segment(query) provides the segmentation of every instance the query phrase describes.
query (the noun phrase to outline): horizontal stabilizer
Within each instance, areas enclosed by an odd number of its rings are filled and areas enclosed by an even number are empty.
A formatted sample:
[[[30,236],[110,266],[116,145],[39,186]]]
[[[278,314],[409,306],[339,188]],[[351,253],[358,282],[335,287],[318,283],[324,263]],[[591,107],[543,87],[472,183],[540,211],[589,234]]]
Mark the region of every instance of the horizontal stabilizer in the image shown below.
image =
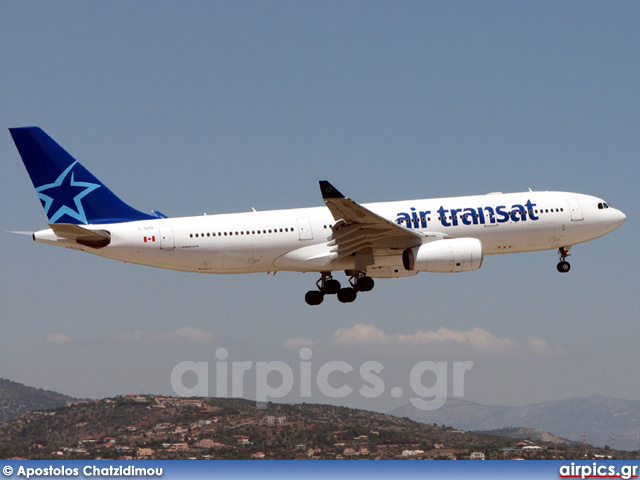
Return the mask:
[[[56,236],[62,238],[74,241],[79,244],[94,248],[103,248],[110,244],[111,237],[110,232],[103,230],[92,230],[73,224],[64,224],[50,224],[49,226],[54,232]]]

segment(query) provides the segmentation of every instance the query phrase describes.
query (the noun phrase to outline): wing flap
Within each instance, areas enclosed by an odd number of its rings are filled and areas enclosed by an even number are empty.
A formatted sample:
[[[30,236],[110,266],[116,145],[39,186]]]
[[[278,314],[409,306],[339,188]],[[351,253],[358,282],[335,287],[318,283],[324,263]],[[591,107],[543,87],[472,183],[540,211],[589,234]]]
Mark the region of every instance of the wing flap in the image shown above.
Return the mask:
[[[334,258],[338,258],[356,254],[367,249],[380,252],[389,253],[389,250],[399,250],[417,246],[424,242],[424,235],[401,226],[379,215],[346,197],[327,181],[321,181],[320,186],[324,201],[336,221],[332,229],[332,234],[329,238],[329,245]]]

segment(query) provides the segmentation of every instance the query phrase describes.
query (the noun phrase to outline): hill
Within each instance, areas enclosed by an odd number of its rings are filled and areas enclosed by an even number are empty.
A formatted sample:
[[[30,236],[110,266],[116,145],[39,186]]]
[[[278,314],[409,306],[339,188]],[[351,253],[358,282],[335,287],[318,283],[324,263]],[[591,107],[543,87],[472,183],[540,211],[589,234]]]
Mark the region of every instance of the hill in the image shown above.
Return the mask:
[[[19,383],[4,379],[0,379],[0,423],[4,422],[26,412],[36,410],[57,408],[65,405],[70,402],[75,402],[77,399],[51,391],[29,387]]]
[[[266,409],[258,409],[255,402],[239,399],[193,398],[130,395],[61,407],[53,410],[26,413],[0,426],[0,458],[17,456],[34,459],[118,459],[151,458],[166,459],[203,458],[268,458],[281,459],[304,458],[469,458],[472,452],[480,452],[487,458],[579,458],[582,454],[582,446],[558,445],[547,442],[535,442],[463,431],[448,427],[422,424],[411,420],[373,412],[326,405],[300,404],[267,404]],[[593,449],[592,454],[612,453]]]
[[[608,445],[612,447],[615,439],[615,448],[632,451],[638,451],[638,436],[640,432],[640,401],[631,401],[603,396],[593,396],[584,398],[573,398],[564,400],[538,403],[522,406],[488,406],[453,398],[448,400],[442,408],[432,411],[423,411],[409,405],[398,408],[388,413],[393,415],[404,416],[420,422],[452,425],[458,428],[475,431],[488,431],[512,427],[525,427],[548,432],[556,436],[582,443],[586,433],[588,443],[602,447]]]
[[[522,438],[534,441],[543,442],[550,442],[556,444],[560,444],[577,443],[557,437],[547,432],[524,427],[512,427],[510,428],[505,428],[488,431],[479,431],[476,433],[482,433],[512,438]]]

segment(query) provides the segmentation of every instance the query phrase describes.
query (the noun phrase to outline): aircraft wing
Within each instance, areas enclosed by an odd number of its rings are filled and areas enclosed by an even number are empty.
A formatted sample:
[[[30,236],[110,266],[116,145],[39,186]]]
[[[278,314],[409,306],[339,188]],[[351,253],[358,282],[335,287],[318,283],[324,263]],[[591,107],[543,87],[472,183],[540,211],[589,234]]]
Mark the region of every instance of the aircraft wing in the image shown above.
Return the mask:
[[[320,187],[325,203],[331,212],[336,222],[333,226],[329,244],[335,259],[359,253],[367,254],[376,251],[381,252],[393,250],[401,250],[421,245],[425,240],[426,236],[421,233],[412,231],[382,217],[346,197],[327,181],[320,181]]]

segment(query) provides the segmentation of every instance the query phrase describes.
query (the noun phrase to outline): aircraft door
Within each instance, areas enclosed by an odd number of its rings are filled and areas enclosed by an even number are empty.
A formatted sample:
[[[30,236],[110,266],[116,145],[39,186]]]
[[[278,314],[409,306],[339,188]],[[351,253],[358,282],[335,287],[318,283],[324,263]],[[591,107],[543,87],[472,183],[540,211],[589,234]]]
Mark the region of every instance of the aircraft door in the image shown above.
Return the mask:
[[[482,205],[481,209],[483,221],[482,221],[485,227],[497,227],[498,225],[495,214],[495,207],[492,205]]]
[[[571,213],[571,221],[580,221],[584,220],[584,219],[581,207],[577,199],[572,197],[566,199]]]
[[[313,236],[310,221],[308,217],[298,217],[297,219],[299,234],[299,240],[312,240]]]
[[[175,248],[175,246],[173,234],[173,230],[171,225],[163,225],[159,227],[160,233],[161,249],[169,250]]]

